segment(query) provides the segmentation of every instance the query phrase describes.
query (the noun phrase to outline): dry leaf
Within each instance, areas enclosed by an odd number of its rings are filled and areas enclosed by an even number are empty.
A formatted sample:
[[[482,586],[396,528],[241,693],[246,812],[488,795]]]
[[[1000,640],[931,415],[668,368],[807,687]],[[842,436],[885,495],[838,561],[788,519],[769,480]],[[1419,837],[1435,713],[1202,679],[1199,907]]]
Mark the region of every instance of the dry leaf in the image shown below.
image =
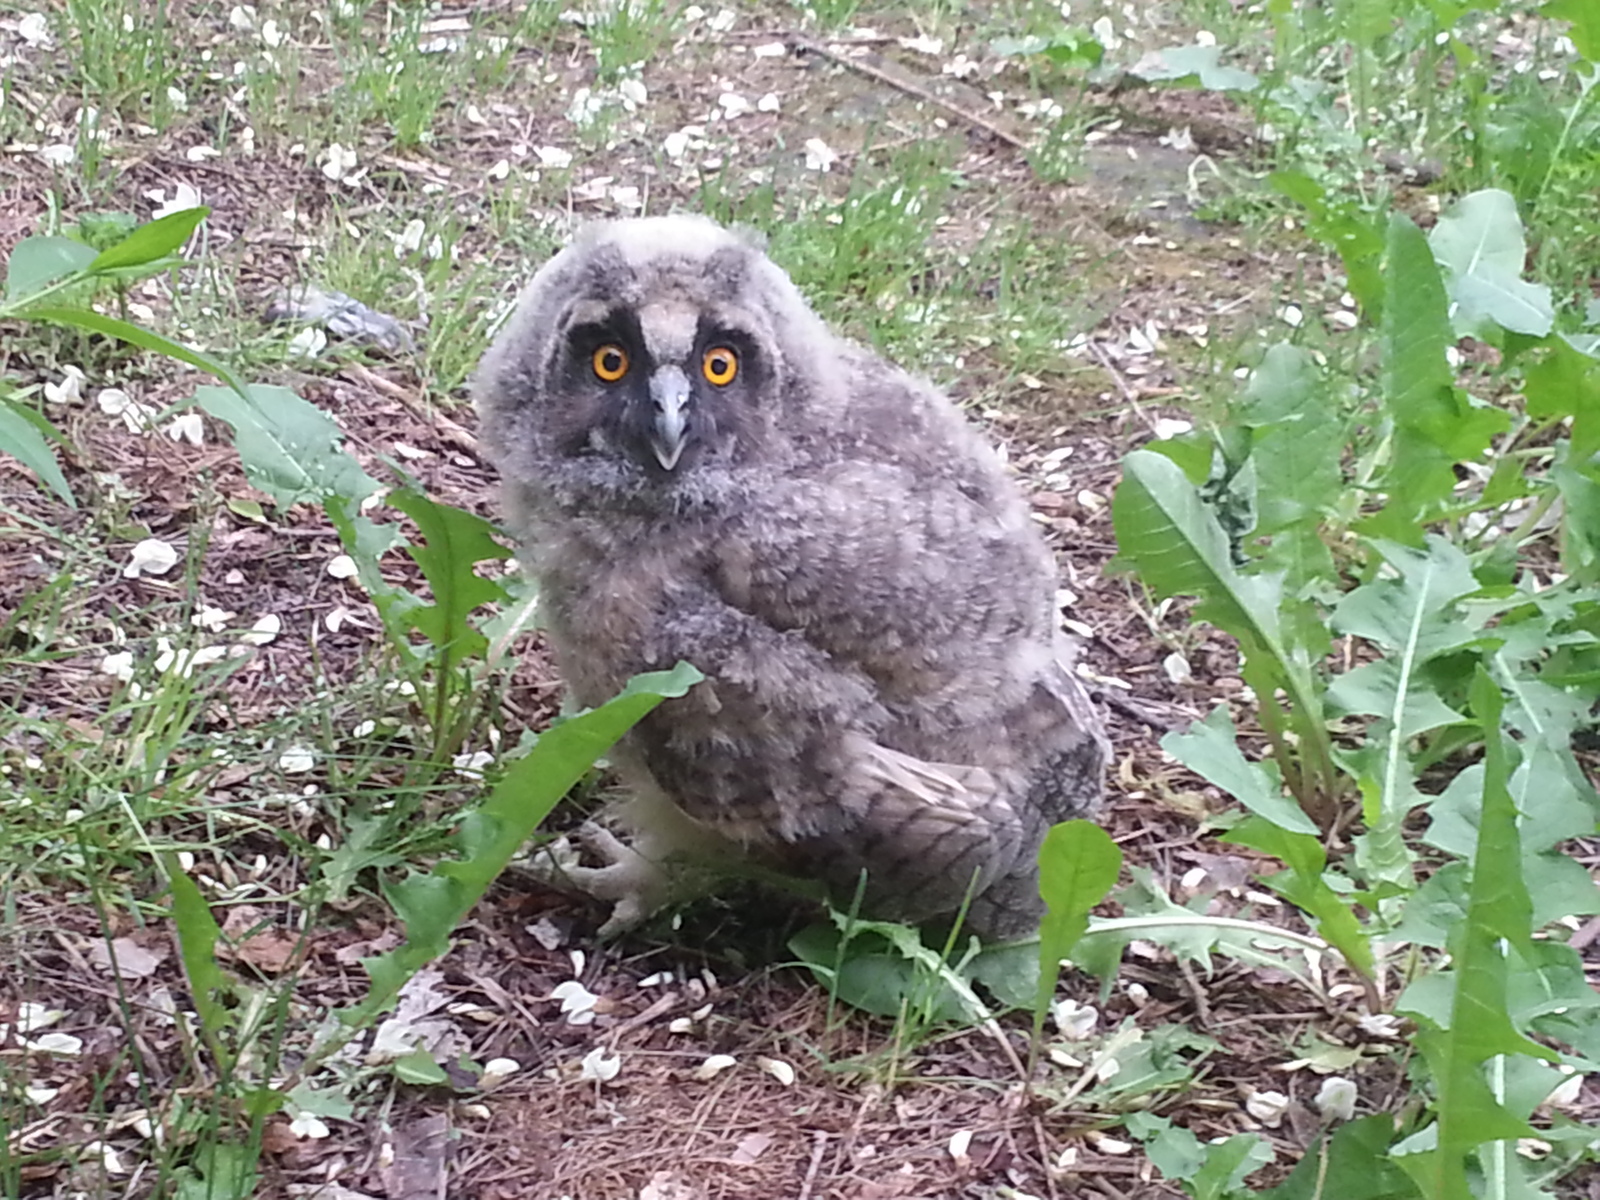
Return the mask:
[[[110,943],[98,942],[89,947],[88,959],[95,966],[108,971],[113,970],[113,956],[117,975],[125,979],[140,979],[152,975],[166,956],[164,947],[153,950],[140,945],[129,937],[118,937]]]

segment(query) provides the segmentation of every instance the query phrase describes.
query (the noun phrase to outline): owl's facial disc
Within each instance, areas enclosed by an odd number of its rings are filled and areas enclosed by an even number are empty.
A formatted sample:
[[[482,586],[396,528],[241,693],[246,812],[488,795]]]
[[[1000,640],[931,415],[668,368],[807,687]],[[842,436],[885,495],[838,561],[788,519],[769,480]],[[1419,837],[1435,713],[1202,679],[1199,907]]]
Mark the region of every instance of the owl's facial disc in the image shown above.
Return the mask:
[[[664,470],[672,471],[677,465],[688,442],[689,424],[687,411],[691,395],[690,380],[678,365],[667,364],[659,367],[649,378],[649,392],[653,408],[653,427],[650,439],[651,450]]]

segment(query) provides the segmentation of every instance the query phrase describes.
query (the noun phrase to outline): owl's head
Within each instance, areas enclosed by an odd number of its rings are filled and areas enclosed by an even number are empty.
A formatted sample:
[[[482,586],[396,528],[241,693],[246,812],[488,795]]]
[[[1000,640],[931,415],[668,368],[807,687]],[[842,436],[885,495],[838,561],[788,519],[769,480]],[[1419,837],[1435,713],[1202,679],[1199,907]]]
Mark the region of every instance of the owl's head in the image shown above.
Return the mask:
[[[474,391],[490,441],[499,444],[503,467],[515,468],[519,449],[531,450],[529,465],[562,460],[576,470],[586,464],[615,482],[666,484],[778,453],[782,427],[814,396],[818,365],[792,348],[824,345],[825,333],[786,275],[752,242],[702,217],[681,215],[593,224],[537,273],[480,369]]]

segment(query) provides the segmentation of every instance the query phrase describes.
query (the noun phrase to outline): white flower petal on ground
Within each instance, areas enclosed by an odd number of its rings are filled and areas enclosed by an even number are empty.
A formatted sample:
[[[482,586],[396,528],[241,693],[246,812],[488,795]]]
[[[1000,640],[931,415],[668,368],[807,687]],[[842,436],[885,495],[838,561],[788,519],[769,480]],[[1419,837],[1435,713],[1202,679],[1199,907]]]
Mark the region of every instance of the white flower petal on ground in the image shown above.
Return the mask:
[[[566,1016],[568,1024],[579,1025],[592,1023],[595,1015],[594,1008],[601,998],[576,980],[568,980],[556,986],[548,998],[561,1000],[561,1012]]]
[[[784,42],[771,42],[755,46],[752,51],[753,56],[759,58],[778,58],[786,56],[789,50]]]
[[[327,573],[335,579],[349,579],[357,577],[359,573],[359,569],[353,558],[347,554],[339,554],[330,560],[326,567]]]
[[[45,399],[51,403],[58,404],[79,403],[82,399],[82,387],[86,377],[81,369],[72,365],[62,367],[63,377],[59,383],[45,382],[43,389]]]
[[[288,357],[306,359],[314,358],[327,346],[327,337],[324,331],[314,326],[307,326],[294,335],[285,347]]]
[[[491,1086],[503,1080],[520,1071],[523,1067],[517,1060],[506,1057],[500,1057],[491,1060],[484,1065],[480,1081],[485,1086]]]
[[[794,1085],[797,1077],[794,1067],[785,1061],[768,1057],[756,1057],[756,1065],[786,1087]]]
[[[561,148],[550,146],[539,146],[534,148],[533,152],[538,159],[542,167],[553,169],[565,169],[571,166],[573,159],[573,154],[569,151]]]
[[[279,755],[278,762],[279,769],[287,774],[307,773],[314,769],[316,762],[315,752],[312,748],[302,745],[294,745],[287,748]]]
[[[391,234],[394,244],[394,251],[396,258],[401,258],[420,249],[425,231],[425,223],[419,218],[412,218],[399,234]]]
[[[839,155],[820,138],[813,137],[806,140],[804,144],[805,156],[805,165],[807,169],[825,173],[831,170],[832,166],[839,160]]]
[[[1314,1101],[1316,1108],[1327,1119],[1333,1121],[1348,1121],[1353,1119],[1358,1092],[1356,1085],[1348,1079],[1338,1076],[1330,1076],[1322,1081]]]
[[[483,768],[493,763],[494,757],[492,752],[485,750],[456,754],[452,760],[452,765],[457,772],[467,778],[476,780],[482,778]]]
[[[716,1054],[708,1057],[692,1072],[692,1078],[697,1081],[708,1081],[724,1071],[736,1065],[737,1059],[733,1056],[725,1054]]]
[[[1276,1128],[1282,1121],[1289,1107],[1288,1098],[1281,1093],[1269,1090],[1256,1092],[1247,1098],[1245,1106],[1248,1114],[1270,1128]]]
[[[99,666],[99,671],[104,674],[112,676],[122,682],[127,682],[132,679],[134,658],[132,653],[128,651],[119,651],[107,655],[103,658]]]
[[[191,624],[212,633],[219,632],[227,627],[230,622],[236,618],[237,613],[207,604],[202,604],[198,611],[191,618]]]
[[[289,1131],[294,1138],[304,1140],[319,1140],[327,1138],[330,1134],[329,1127],[319,1118],[312,1114],[302,1112],[295,1115],[289,1124]]]
[[[775,113],[781,111],[781,101],[776,93],[768,92],[757,101],[756,107],[759,112]]]
[[[150,538],[141,541],[134,546],[129,562],[123,569],[122,573],[125,578],[136,578],[142,575],[163,575],[177,563],[178,555],[175,548],[160,539]]]
[[[76,159],[76,149],[72,144],[58,143],[42,147],[38,152],[41,158],[50,165],[61,167],[71,165]]]
[[[722,93],[718,99],[718,104],[725,119],[731,120],[751,111],[753,107],[750,101],[742,95],[731,91]]]
[[[620,1072],[621,1066],[621,1057],[603,1047],[596,1047],[582,1059],[579,1079],[604,1083],[615,1079]]]
[[[204,426],[201,414],[194,411],[176,416],[163,430],[166,437],[173,442],[187,441],[196,448],[204,445]]]
[[[173,190],[173,199],[166,198],[165,190],[155,188],[154,197],[158,199],[154,209],[149,218],[156,219],[176,213],[186,213],[192,208],[200,208],[203,202],[200,198],[200,190],[190,184],[179,184]]]
[[[240,634],[238,640],[246,645],[261,646],[269,644],[282,632],[282,619],[275,614],[268,613],[258,618],[252,625],[251,629]]]
[[[48,20],[45,14],[40,12],[29,12],[20,18],[16,26],[16,33],[29,47],[40,48],[49,48],[53,42]]]

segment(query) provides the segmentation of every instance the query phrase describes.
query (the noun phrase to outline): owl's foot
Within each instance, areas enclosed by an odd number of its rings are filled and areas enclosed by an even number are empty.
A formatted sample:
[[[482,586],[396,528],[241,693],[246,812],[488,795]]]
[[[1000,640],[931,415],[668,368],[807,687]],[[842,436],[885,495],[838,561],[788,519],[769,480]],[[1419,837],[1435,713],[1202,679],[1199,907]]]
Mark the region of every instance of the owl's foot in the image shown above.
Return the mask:
[[[584,822],[570,839],[563,835],[541,849],[529,863],[535,875],[551,886],[573,888],[597,899],[613,903],[612,913],[599,932],[602,937],[611,937],[637,925],[663,905],[670,889],[667,875],[659,865],[595,822]],[[598,866],[584,865],[580,860],[580,850],[603,864]]]

